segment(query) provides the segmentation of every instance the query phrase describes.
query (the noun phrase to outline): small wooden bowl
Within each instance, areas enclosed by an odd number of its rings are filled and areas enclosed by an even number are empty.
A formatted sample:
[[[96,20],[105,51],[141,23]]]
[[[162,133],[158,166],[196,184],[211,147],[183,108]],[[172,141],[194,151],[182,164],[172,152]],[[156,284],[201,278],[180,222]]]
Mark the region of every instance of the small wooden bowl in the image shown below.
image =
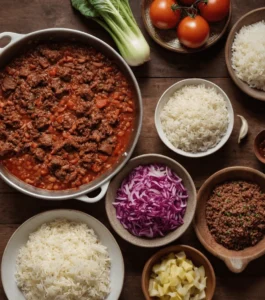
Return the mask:
[[[119,173],[111,182],[107,192],[105,205],[108,218],[111,225],[118,235],[128,242],[137,246],[148,248],[163,246],[172,242],[179,238],[187,230],[193,219],[196,208],[196,189],[193,180],[187,171],[181,165],[171,158],[157,154],[146,154],[134,158],[128,162],[124,168]],[[113,204],[115,200],[117,192],[123,181],[131,172],[134,169],[140,165],[147,165],[149,164],[163,164],[169,167],[183,180],[183,184],[187,190],[189,196],[187,204],[187,207],[184,218],[184,224],[173,231],[162,237],[150,239],[142,237],[138,237],[133,235],[122,226],[116,215],[116,210]]]
[[[149,296],[148,288],[149,286],[149,281],[152,271],[152,267],[157,263],[165,256],[173,252],[176,253],[183,251],[185,252],[187,257],[193,262],[195,266],[199,267],[203,265],[205,269],[205,273],[207,278],[206,297],[206,300],[211,300],[213,297],[216,285],[216,279],[213,267],[207,258],[199,251],[189,246],[181,245],[177,245],[175,246],[171,246],[163,249],[154,254],[146,263],[143,270],[142,275],[142,290],[144,294],[146,300],[152,300],[157,299]]]
[[[263,187],[265,186],[265,175],[262,173],[254,169],[246,167],[230,167],[219,171],[206,180],[200,189],[197,198],[197,208],[194,220],[194,227],[198,238],[205,248],[214,255],[224,261],[228,268],[235,273],[239,273],[243,271],[251,261],[265,254],[265,238],[253,247],[249,247],[239,251],[230,250],[217,243],[211,234],[208,228],[205,216],[205,213],[207,202],[213,190],[217,185],[230,180],[242,180],[251,181],[256,183]]]
[[[259,146],[261,143],[261,142],[265,140],[265,130],[264,130],[260,132],[256,137],[254,141],[254,152],[257,158],[261,163],[265,164],[265,157],[261,155],[261,154],[259,150]]]
[[[247,26],[258,22],[264,20],[265,20],[265,7],[264,7],[249,12],[239,19],[235,25],[233,27],[230,32],[226,43],[225,54],[226,64],[230,75],[235,84],[245,93],[250,96],[256,99],[263,101],[265,101],[265,92],[257,89],[251,88],[248,84],[244,82],[236,76],[236,74],[232,66],[232,47],[235,37],[236,33],[240,31],[240,30],[243,26]]]
[[[210,27],[210,36],[206,44],[199,48],[195,49],[191,49],[181,45],[177,37],[176,29],[165,30],[161,30],[154,27],[151,21],[149,12],[151,3],[154,1],[152,0],[142,0],[141,5],[142,19],[145,27],[147,31],[153,40],[160,45],[165,48],[172,51],[179,53],[193,53],[202,51],[210,47],[215,44],[218,40],[222,38],[226,31],[230,22],[232,14],[232,2],[230,5],[230,11],[228,16],[223,20],[219,22],[213,23],[209,23]]]

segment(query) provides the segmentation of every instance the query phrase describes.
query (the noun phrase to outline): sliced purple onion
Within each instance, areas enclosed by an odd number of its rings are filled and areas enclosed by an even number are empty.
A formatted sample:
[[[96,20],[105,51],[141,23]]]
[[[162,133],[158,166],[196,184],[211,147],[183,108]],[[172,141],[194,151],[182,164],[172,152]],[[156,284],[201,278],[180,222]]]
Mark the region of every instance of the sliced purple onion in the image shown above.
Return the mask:
[[[121,186],[117,191],[116,200],[113,204],[116,209],[116,217],[120,221],[124,228],[134,235],[140,237],[152,238],[164,236],[169,232],[175,230],[184,223],[183,219],[186,211],[188,196],[187,191],[182,183],[182,179],[177,176],[170,168],[164,165],[156,164],[152,165],[142,165],[135,168],[123,182]]]

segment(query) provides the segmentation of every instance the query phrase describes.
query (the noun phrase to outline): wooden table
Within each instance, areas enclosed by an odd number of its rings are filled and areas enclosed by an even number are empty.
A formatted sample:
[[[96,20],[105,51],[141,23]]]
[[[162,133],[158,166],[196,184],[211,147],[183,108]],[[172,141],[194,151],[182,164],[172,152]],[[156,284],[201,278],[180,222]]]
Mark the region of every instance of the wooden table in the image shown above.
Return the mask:
[[[133,12],[151,47],[151,61],[140,67],[133,69],[136,75],[142,91],[144,107],[144,118],[142,132],[137,146],[134,155],[155,152],[169,156],[184,165],[193,178],[198,189],[206,179],[215,172],[225,167],[239,165],[252,167],[262,171],[264,167],[256,160],[252,150],[254,136],[265,127],[265,104],[255,100],[245,95],[237,88],[229,77],[225,64],[224,51],[226,36],[213,47],[202,53],[185,56],[169,52],[154,43],[144,30],[140,14],[140,1],[130,0]],[[236,117],[233,133],[227,144],[215,154],[199,160],[184,158],[173,153],[161,142],[156,132],[154,124],[154,112],[158,99],[165,89],[177,81],[192,77],[198,77],[205,78],[219,85],[229,96],[236,114],[242,114],[249,122],[250,131],[246,140],[239,146],[237,142],[240,126],[240,120]],[[124,287],[120,299],[127,300],[139,300],[144,299],[141,290],[141,273],[145,262],[156,250],[142,249],[131,245],[119,238],[110,227],[104,208],[104,200],[91,205],[73,200],[67,201],[43,201],[29,197],[17,192],[0,180],[0,253],[1,257],[8,240],[21,223],[34,215],[43,211],[59,208],[77,209],[92,215],[101,221],[112,231],[120,246],[124,256],[126,273]],[[71,8],[70,1],[66,0],[1,0],[0,11],[0,31],[11,31],[21,33],[27,33],[37,30],[54,27],[63,27],[76,29],[93,34],[114,46],[110,36],[96,24],[82,17]],[[206,254],[212,263],[218,280],[214,300],[265,300],[265,256],[251,263],[243,273],[238,275],[230,272],[223,262],[209,254],[202,246],[196,237],[193,228],[190,228],[181,239],[174,243],[191,245]],[[230,27],[244,14],[253,9],[264,6],[264,0],[233,0],[233,17]],[[0,300],[6,299],[3,289],[0,283]]]

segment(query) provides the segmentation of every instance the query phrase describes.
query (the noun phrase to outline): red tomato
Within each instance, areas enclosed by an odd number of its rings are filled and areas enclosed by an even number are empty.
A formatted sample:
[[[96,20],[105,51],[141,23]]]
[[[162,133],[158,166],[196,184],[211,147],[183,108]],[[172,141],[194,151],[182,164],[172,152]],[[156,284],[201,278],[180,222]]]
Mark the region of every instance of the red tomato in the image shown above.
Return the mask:
[[[171,8],[172,5],[177,4],[174,0],[156,0],[154,1],[153,1],[150,7],[150,17],[153,25],[156,27],[160,29],[170,29],[176,27],[176,26],[180,19],[181,14],[181,10],[177,10],[173,11]]]
[[[209,38],[210,28],[208,23],[200,16],[198,15],[194,17],[186,16],[179,24],[177,31],[177,35],[180,42],[187,47],[192,48],[198,48],[204,44],[208,39]]]
[[[198,5],[201,14],[203,18],[210,22],[216,22],[220,21],[226,17],[229,13],[230,7],[230,0],[207,0],[207,3],[200,2]]]
[[[181,0],[181,3],[187,6],[191,6],[196,0]]]

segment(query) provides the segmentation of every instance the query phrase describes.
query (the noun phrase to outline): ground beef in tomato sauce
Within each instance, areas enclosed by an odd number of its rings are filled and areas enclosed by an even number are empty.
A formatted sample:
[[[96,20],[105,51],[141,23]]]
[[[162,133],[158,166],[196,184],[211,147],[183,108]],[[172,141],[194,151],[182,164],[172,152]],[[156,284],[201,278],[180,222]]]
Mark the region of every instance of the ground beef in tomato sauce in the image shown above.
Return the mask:
[[[216,242],[231,250],[242,250],[248,247],[256,245],[265,236],[265,195],[261,189],[260,186],[254,183],[243,181],[230,181],[219,185],[214,189],[207,203],[206,210],[206,219],[208,227]]]
[[[93,180],[113,166],[125,151],[130,139],[134,125],[135,113],[135,106],[132,90],[126,78],[115,64],[94,48],[76,44],[51,44],[32,45],[32,49],[26,51],[0,71],[0,161],[11,173],[27,183],[40,188],[52,190],[60,190],[78,187]]]

